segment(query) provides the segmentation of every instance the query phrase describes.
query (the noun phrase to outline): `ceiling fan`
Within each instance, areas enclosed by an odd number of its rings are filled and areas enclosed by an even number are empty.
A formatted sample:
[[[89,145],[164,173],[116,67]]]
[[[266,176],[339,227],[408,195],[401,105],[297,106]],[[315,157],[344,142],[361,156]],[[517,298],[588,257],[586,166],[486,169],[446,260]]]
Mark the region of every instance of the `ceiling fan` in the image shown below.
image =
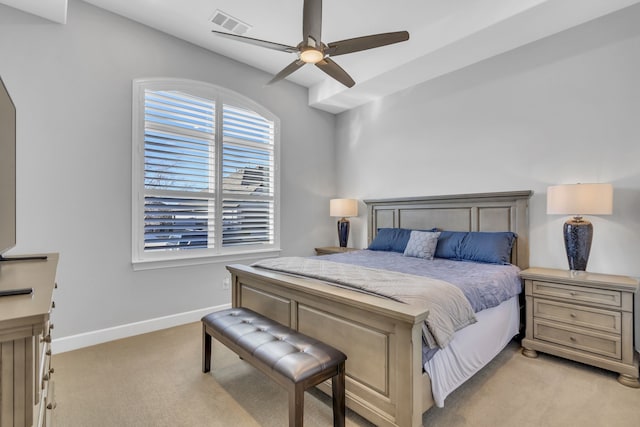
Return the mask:
[[[324,72],[349,88],[355,85],[355,81],[334,61],[330,57],[366,50],[409,40],[409,33],[405,31],[383,33],[343,40],[326,44],[321,41],[322,11],[322,0],[304,0],[303,13],[303,39],[296,47],[223,32],[212,30],[213,33],[236,40],[263,47],[285,52],[298,53],[298,58],[277,74],[268,84],[271,84],[283,79],[307,63],[314,64]]]

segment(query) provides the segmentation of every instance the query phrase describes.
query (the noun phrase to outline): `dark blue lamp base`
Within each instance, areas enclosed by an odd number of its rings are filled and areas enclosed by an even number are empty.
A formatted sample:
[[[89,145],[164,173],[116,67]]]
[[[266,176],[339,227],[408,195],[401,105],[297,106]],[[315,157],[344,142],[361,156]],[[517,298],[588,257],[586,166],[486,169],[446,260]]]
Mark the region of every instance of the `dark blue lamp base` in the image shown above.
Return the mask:
[[[337,223],[337,227],[340,247],[347,247],[348,238],[349,236],[350,224],[349,220],[345,218],[341,218]]]
[[[575,217],[565,222],[563,230],[565,246],[570,270],[581,271],[585,272],[589,256],[593,233],[593,227],[590,222],[579,217]]]

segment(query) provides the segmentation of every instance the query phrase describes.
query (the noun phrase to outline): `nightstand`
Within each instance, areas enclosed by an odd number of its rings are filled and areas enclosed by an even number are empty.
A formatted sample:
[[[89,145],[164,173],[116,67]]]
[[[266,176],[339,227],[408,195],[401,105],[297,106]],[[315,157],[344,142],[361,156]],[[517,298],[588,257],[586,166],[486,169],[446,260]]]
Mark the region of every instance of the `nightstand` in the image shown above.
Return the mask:
[[[359,250],[355,248],[341,247],[317,247],[319,248],[315,248],[316,254],[317,255],[325,255],[332,254],[349,252]]]
[[[631,277],[541,268],[531,268],[520,272],[525,284],[526,314],[526,337],[522,340],[523,354],[529,357],[537,357],[537,351],[551,354],[619,373],[618,382],[630,387],[640,388],[638,356],[633,347],[633,329],[634,315],[633,298],[639,282]]]

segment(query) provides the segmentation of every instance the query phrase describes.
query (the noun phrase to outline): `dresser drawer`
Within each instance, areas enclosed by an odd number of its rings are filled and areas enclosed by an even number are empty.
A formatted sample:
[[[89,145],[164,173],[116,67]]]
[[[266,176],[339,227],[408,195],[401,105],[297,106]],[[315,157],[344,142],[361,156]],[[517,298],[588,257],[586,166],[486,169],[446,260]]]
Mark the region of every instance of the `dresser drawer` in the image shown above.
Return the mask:
[[[532,280],[532,294],[535,296],[543,296],[556,298],[574,302],[580,302],[612,307],[620,308],[622,304],[621,292],[617,291],[577,286]]]
[[[621,335],[621,321],[622,317],[620,312],[616,311],[600,309],[536,298],[533,302],[534,312],[534,317],[555,321],[564,322],[573,325],[597,330],[618,335]]]
[[[558,344],[573,348],[579,350],[601,355],[620,360],[622,357],[622,344],[620,336],[601,333],[540,319],[534,319],[534,338],[536,339]]]
[[[35,392],[36,394],[34,403],[39,403],[41,391],[45,386],[45,382],[48,378],[48,372],[50,368],[51,358],[51,341],[50,326],[49,322],[46,322],[42,335],[37,337],[38,343],[38,357],[36,366],[38,370],[35,379]]]
[[[55,394],[55,385],[54,381],[50,381],[47,389],[46,390],[46,396],[45,401],[46,405],[44,409],[44,416],[42,420],[41,427],[49,427],[53,425],[53,412],[56,407]]]

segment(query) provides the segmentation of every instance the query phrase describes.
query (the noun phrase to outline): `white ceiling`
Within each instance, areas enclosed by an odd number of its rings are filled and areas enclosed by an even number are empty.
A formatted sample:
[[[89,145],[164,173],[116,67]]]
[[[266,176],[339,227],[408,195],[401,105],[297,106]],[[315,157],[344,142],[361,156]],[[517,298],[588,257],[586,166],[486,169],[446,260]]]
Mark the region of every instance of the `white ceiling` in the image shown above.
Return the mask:
[[[635,0],[405,0],[399,1],[365,0],[324,0],[322,38],[324,43],[377,33],[405,30],[410,33],[410,41],[338,57],[336,61],[355,79],[356,85],[349,90],[316,68],[308,65],[289,76],[288,80],[309,88],[309,104],[317,108],[337,113],[448,73],[639,2]],[[275,74],[295,59],[295,55],[257,47],[214,35],[210,30],[221,29],[210,21],[217,9],[251,25],[251,29],[244,36],[295,46],[301,41],[303,0],[84,0],[89,3],[270,73]],[[67,0],[0,0],[5,4],[62,24],[66,22]]]

